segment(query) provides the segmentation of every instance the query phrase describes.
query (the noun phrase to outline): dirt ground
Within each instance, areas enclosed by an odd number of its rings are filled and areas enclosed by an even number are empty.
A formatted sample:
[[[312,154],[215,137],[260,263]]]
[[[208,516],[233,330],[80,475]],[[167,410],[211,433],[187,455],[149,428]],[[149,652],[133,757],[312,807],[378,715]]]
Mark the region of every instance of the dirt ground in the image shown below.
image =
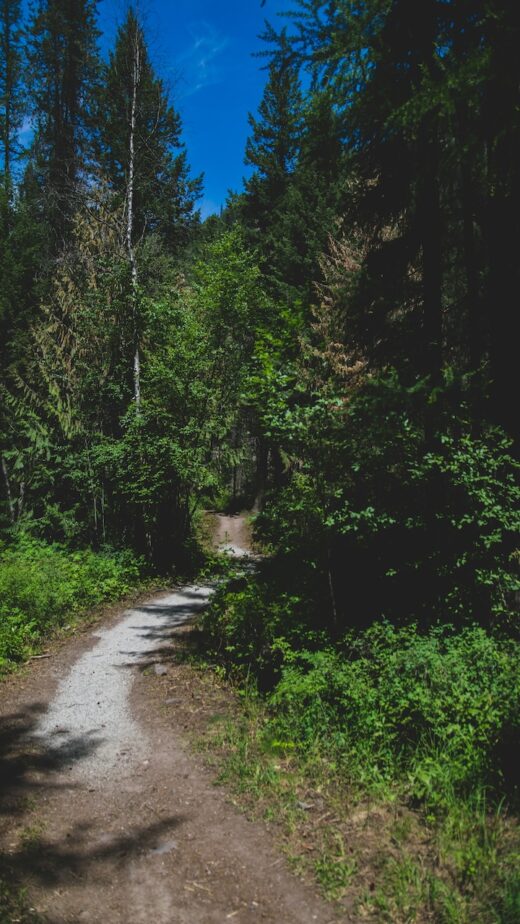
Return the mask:
[[[190,682],[190,668],[172,660],[172,638],[203,603],[205,589],[192,588],[153,598],[125,613],[109,615],[101,626],[67,642],[50,646],[50,658],[35,662],[0,686],[0,858],[4,873],[27,886],[30,903],[48,924],[98,923],[119,924],[245,924],[301,924],[351,920],[292,874],[265,825],[248,820],[233,804],[225,790],[218,787],[187,740],[201,706]],[[210,709],[230,708],[223,690],[221,704],[213,696]],[[240,529],[231,537],[237,546],[244,540]],[[226,523],[223,539],[230,538]]]
[[[251,555],[251,527],[246,516],[238,514],[233,515],[217,515],[213,517],[213,542],[216,548],[229,554],[240,557]]]

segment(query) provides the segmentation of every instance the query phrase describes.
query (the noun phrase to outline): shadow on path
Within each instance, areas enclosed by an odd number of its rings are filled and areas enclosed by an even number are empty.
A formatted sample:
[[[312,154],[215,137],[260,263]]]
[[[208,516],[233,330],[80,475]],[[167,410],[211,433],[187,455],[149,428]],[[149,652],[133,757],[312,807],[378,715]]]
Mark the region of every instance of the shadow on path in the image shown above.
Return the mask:
[[[96,883],[109,883],[115,867],[120,868],[137,857],[163,853],[170,841],[163,842],[184,820],[180,815],[163,818],[144,825],[128,825],[122,830],[103,832],[94,821],[63,823],[66,833],[59,839],[47,836],[45,824],[38,818],[38,797],[63,790],[65,811],[67,802],[89,797],[84,789],[60,775],[94,752],[102,740],[92,735],[75,735],[61,728],[45,740],[34,737],[40,718],[47,708],[41,703],[33,702],[21,712],[4,716],[0,721],[0,828],[3,844],[0,850],[0,921],[36,921],[41,919],[29,913],[13,919],[9,911],[10,896],[2,892],[1,881],[15,889],[28,884],[58,888],[72,887],[94,870]],[[51,919],[46,915],[43,920],[51,924]]]
[[[64,784],[53,779],[55,775],[90,755],[102,741],[94,732],[86,735],[75,735],[64,729],[58,729],[46,741],[33,737],[37,731],[40,717],[46,712],[46,705],[36,702],[28,705],[23,712],[6,715],[0,721],[0,815],[12,816],[24,811],[29,797],[34,798],[41,790],[63,788]]]

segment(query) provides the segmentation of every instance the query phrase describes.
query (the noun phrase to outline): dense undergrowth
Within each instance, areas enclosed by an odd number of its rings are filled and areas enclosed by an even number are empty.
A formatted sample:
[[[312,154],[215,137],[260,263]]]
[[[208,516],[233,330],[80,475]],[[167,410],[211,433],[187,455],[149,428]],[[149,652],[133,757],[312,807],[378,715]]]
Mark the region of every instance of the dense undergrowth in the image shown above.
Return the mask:
[[[31,654],[44,638],[99,603],[123,597],[136,587],[140,578],[140,563],[131,553],[110,551],[96,552],[88,549],[71,551],[59,545],[32,539],[21,540],[0,550],[0,675]]]
[[[267,561],[256,574],[238,575],[220,589],[204,619],[205,644],[213,659],[240,684],[246,697],[245,721],[228,726],[219,742],[226,752],[224,775],[239,787],[280,805],[273,811],[277,818],[288,812],[293,826],[295,794],[288,810],[287,780],[293,778],[293,788],[328,794],[340,816],[348,817],[349,807],[365,799],[382,806],[404,805],[415,820],[409,831],[399,833],[399,850],[396,856],[394,829],[376,879],[375,893],[365,897],[355,885],[355,860],[342,844],[341,826],[322,849],[314,871],[325,889],[336,896],[349,889],[369,916],[392,923],[424,920],[513,924],[520,915],[520,879],[515,871],[520,849],[515,818],[519,802],[514,756],[520,730],[520,648],[516,640],[478,625],[437,625],[420,632],[415,624],[398,627],[384,621],[346,632],[334,644],[313,626],[308,608],[297,594],[276,594],[273,575],[279,565]],[[417,830],[428,843],[427,856],[416,856]]]

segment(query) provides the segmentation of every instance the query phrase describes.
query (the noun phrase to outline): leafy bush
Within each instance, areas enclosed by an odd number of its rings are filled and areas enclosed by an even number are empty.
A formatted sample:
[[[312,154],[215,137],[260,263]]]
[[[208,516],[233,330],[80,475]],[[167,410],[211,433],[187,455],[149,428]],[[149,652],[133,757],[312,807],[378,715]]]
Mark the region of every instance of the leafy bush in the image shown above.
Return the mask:
[[[520,492],[517,479],[519,465],[511,455],[510,442],[501,431],[483,428],[482,436],[472,435],[463,403],[454,412],[449,382],[435,394],[423,383],[405,388],[394,373],[370,381],[348,400],[329,395],[295,393],[281,412],[275,404],[270,425],[283,450],[286,463],[285,483],[272,494],[258,522],[258,536],[276,553],[296,560],[295,584],[305,570],[314,572],[316,589],[320,588],[329,627],[336,622],[345,628],[383,618],[398,622],[418,620],[423,627],[437,622],[500,624],[510,631],[515,625],[515,600],[520,587],[517,563],[514,556],[520,530]],[[426,423],[435,405],[436,432],[428,435]]]
[[[520,646],[516,640],[504,638],[476,625],[456,629],[452,626],[437,626],[421,632],[415,623],[401,628],[382,620],[365,629],[352,629],[333,645],[325,630],[319,627],[319,614],[311,613],[303,584],[301,597],[282,592],[273,581],[273,564],[265,563],[259,574],[238,578],[219,589],[203,617],[207,650],[234,675],[254,682],[267,694],[271,717],[267,733],[274,740],[290,742],[304,754],[326,754],[349,779],[364,786],[398,783],[414,796],[432,802],[446,800],[451,792],[469,792],[485,785],[500,791],[514,783],[513,765],[516,741],[520,732]]]
[[[426,635],[418,634],[415,626],[399,629],[382,622],[361,633],[350,635],[343,651],[333,650],[294,653],[288,658],[280,680],[270,699],[273,715],[269,733],[276,738],[293,741],[303,752],[316,747],[334,759],[351,780],[369,785],[379,781],[406,781],[412,795],[432,803],[447,800],[453,792],[469,792],[481,786],[495,786],[498,790],[513,783],[514,746],[520,731],[520,651],[516,642],[494,639],[480,627],[469,627],[456,634],[448,628],[430,630]]]
[[[140,564],[129,552],[96,552],[85,550],[72,552],[57,545],[49,545],[37,540],[21,539],[18,543],[0,552],[0,671],[13,662],[20,661],[30,653],[31,647],[51,631],[79,613],[105,600],[115,599],[129,592],[139,581]]]
[[[203,628],[207,650],[232,673],[243,678],[250,675],[262,690],[270,690],[279,678],[285,654],[293,649],[317,647],[326,643],[327,635],[312,625],[313,608],[305,594],[306,588],[301,584],[298,595],[281,589],[276,565],[266,562],[260,569],[260,573],[235,577],[220,586],[203,613]]]

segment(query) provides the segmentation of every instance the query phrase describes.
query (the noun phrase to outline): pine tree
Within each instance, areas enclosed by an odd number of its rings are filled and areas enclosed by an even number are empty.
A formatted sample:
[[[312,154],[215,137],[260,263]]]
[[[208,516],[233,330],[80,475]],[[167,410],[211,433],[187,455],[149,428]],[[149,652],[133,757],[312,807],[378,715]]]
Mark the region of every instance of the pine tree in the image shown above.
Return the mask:
[[[27,271],[32,255],[28,253],[24,236],[24,217],[20,197],[15,197],[17,170],[20,154],[19,134],[25,113],[26,100],[22,75],[22,28],[20,0],[0,0],[0,241],[0,264],[2,272],[2,283],[0,287],[0,386],[4,382],[7,368],[15,361],[17,353],[23,349],[22,343],[27,321]],[[6,428],[4,413],[0,408],[0,440]]]
[[[3,181],[0,190],[0,264],[2,268],[2,284],[0,294],[0,370],[6,361],[5,350],[7,342],[10,338],[15,304],[19,295],[17,283],[19,255],[15,252],[13,226],[15,221],[13,197],[14,185],[14,172],[19,153],[18,135],[24,115],[24,96],[22,80],[21,15],[20,0],[0,0],[0,177]]]
[[[300,256],[294,265],[296,275],[294,284],[299,287],[306,304],[315,301],[315,284],[321,277],[321,257],[327,248],[328,240],[345,208],[348,173],[350,165],[343,138],[343,119],[330,92],[325,90],[310,92],[303,114],[299,157],[292,180],[289,201],[292,208],[286,211],[288,219],[287,236],[292,231],[294,252]]]
[[[479,126],[485,169],[482,186],[484,204],[482,220],[483,234],[489,266],[485,287],[486,325],[490,334],[490,361],[492,411],[494,418],[516,439],[516,452],[520,454],[520,433],[519,418],[514,397],[518,390],[517,323],[516,295],[520,286],[520,265],[518,257],[518,244],[520,236],[520,62],[518,51],[520,44],[520,6],[507,0],[492,0],[485,8],[480,39],[489,50],[483,81],[484,98]],[[476,46],[474,56],[479,54]]]
[[[97,51],[96,0],[38,0],[31,17],[29,57],[31,73],[30,94],[35,127],[32,157],[44,205],[44,211],[52,233],[54,252],[66,242],[72,216],[78,206],[78,199],[90,161],[91,111],[93,89],[98,78],[99,66]]]
[[[107,181],[123,201],[131,199],[132,223],[131,237],[133,245],[146,234],[157,233],[175,249],[186,242],[197,216],[195,205],[201,191],[201,178],[190,178],[186,152],[182,139],[182,126],[180,116],[170,103],[163,81],[155,75],[148,51],[143,28],[134,9],[130,8],[125,21],[117,34],[116,43],[105,72],[98,113],[99,125],[97,140],[99,161]]]
[[[451,366],[471,384],[464,385],[476,425],[484,412],[503,424],[511,435],[518,435],[518,420],[509,398],[516,388],[514,334],[516,319],[510,296],[520,286],[517,253],[520,207],[518,164],[520,144],[518,44],[520,40],[520,8],[506,0],[429,0],[420,4],[412,0],[368,0],[363,4],[317,0],[299,0],[293,51],[300,63],[309,67],[314,81],[329,87],[348,127],[346,137],[355,176],[348,211],[349,222],[372,236],[356,297],[350,300],[349,337],[356,338],[376,368],[394,364],[409,382],[422,375],[438,386],[443,367]]]
[[[114,50],[111,55],[100,94],[99,127],[97,138],[98,158],[106,180],[120,202],[124,204],[126,245],[131,277],[130,310],[133,320],[133,370],[135,407],[139,411],[141,400],[141,359],[137,247],[145,236],[155,233],[176,252],[186,242],[197,217],[194,207],[201,190],[201,179],[190,179],[185,149],[181,139],[181,118],[169,103],[163,82],[154,73],[147,47],[143,28],[134,9],[130,8],[125,21],[118,33]]]
[[[289,41],[284,30],[278,37],[270,30],[266,38],[276,43],[276,54],[270,61],[267,80],[257,117],[249,116],[251,134],[246,145],[245,164],[254,167],[254,172],[245,184],[243,219],[250,233],[252,242],[259,247],[262,258],[262,266],[275,293],[286,292],[297,281],[299,256],[293,245],[294,235],[287,227],[293,214],[289,193],[299,151],[303,102],[298,72],[292,61]]]
[[[299,147],[299,138],[301,123],[302,97],[298,74],[291,61],[290,47],[285,30],[276,39],[276,57],[271,60],[268,71],[268,78],[258,112],[259,118],[249,115],[249,124],[252,132],[247,142],[245,162],[255,168],[255,174],[245,187],[252,193],[258,190],[258,200],[273,204],[284,194],[295,165]]]
[[[12,191],[13,171],[19,152],[18,133],[22,125],[25,109],[25,99],[22,78],[22,41],[21,8],[20,0],[0,0],[0,143],[1,171],[3,175],[5,194],[9,200]]]

